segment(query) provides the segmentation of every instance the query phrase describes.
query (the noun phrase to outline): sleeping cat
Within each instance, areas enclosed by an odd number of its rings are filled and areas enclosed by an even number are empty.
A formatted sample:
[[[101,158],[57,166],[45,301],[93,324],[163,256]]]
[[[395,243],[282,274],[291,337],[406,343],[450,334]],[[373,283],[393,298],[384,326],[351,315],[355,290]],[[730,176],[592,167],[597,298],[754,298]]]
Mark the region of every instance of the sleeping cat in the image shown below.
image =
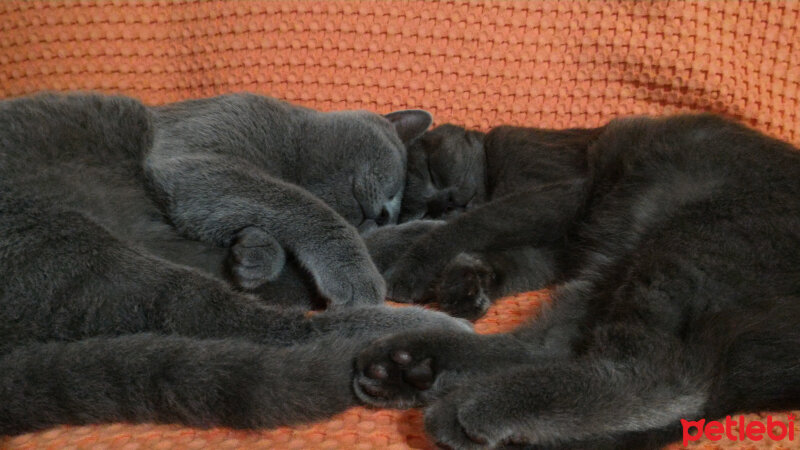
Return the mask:
[[[476,335],[447,330],[403,333],[378,339],[359,355],[354,387],[361,400],[380,407],[426,407],[425,427],[435,441],[449,448],[490,448],[520,442],[535,448],[654,448],[681,436],[681,420],[718,419],[737,412],[800,408],[800,150],[728,120],[709,115],[684,115],[665,118],[633,118],[614,120],[602,128],[559,131],[499,126],[484,135],[453,127],[435,130],[421,141],[434,187],[427,191],[409,175],[406,217],[441,216],[449,208],[438,206],[432,214],[425,205],[434,192],[451,189],[448,221],[432,223],[386,271],[390,297],[417,300],[456,270],[484,274],[464,283],[476,289],[504,289],[509,267],[492,259],[504,254],[515,258],[511,272],[529,272],[526,290],[558,282],[540,317],[508,334]],[[448,152],[460,150],[462,162],[447,166]]]
[[[385,227],[377,233],[382,244],[370,252],[382,272],[386,272],[418,238],[468,210],[492,200],[570,176],[563,172],[579,162],[566,160],[574,157],[573,152],[557,150],[586,148],[587,140],[598,134],[599,130],[528,130],[529,136],[518,137],[535,142],[509,146],[504,140],[493,139],[500,129],[490,135],[490,141],[485,146],[486,134],[446,123],[426,133],[411,144],[408,150],[408,172],[400,216],[401,225]],[[476,319],[484,314],[493,301],[510,293],[542,288],[563,278],[563,244],[530,246],[520,245],[509,246],[500,243],[478,252],[462,252],[447,262],[434,277],[419,281],[425,289],[408,298],[397,296],[396,301],[435,302],[442,309],[455,316]],[[496,217],[485,217],[489,223]]]
[[[430,125],[431,116],[423,111],[399,111],[383,117],[362,111],[343,111],[324,114],[267,98],[249,95],[233,95],[178,103],[157,108],[153,111],[154,133],[152,148],[143,159],[144,175],[164,213],[182,236],[232,249],[234,277],[243,288],[255,288],[278,275],[285,259],[284,248],[310,273],[321,294],[335,304],[382,301],[384,292],[381,279],[351,224],[362,230],[396,221],[404,185],[405,149],[403,143],[412,141]],[[163,247],[160,240],[155,246],[144,244],[159,252]]]
[[[255,95],[234,95],[149,108],[130,98],[89,95],[45,95],[0,102],[0,430],[0,434],[13,434],[62,423],[76,424],[113,421],[175,422],[198,426],[267,427],[323,418],[355,403],[350,382],[355,351],[367,341],[393,330],[429,328],[469,329],[465,324],[440,313],[369,305],[383,300],[383,283],[353,225],[367,227],[395,220],[404,176],[404,142],[423,132],[431,120],[427,112],[399,112],[387,118],[364,112],[319,113]],[[308,317],[303,310],[271,308],[254,296],[236,291],[225,282],[179,263],[215,246],[229,246],[241,280],[260,282],[278,273],[286,252],[306,267],[334,308]]]

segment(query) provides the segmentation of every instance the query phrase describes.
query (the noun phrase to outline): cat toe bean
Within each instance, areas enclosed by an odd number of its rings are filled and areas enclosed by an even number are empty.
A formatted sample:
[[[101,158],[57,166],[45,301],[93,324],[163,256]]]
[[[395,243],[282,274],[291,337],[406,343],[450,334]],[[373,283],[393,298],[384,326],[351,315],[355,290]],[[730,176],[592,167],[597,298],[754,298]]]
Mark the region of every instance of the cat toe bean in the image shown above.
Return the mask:
[[[415,365],[407,367],[403,375],[403,380],[417,389],[421,391],[430,389],[435,378],[434,372],[432,366],[432,358],[426,358]]]
[[[437,377],[433,359],[419,349],[413,349],[399,348],[392,350],[392,345],[402,345],[391,340],[380,340],[364,352],[357,360],[357,374],[354,383],[354,387],[358,396],[367,403],[385,407],[405,408],[417,406],[425,403],[425,393],[433,387]]]
[[[392,360],[399,364],[407,364],[412,361],[412,357],[407,351],[403,350],[398,350],[392,353]]]
[[[382,380],[388,378],[388,370],[385,365],[379,364],[371,364],[365,372],[365,375],[369,378],[377,380]]]

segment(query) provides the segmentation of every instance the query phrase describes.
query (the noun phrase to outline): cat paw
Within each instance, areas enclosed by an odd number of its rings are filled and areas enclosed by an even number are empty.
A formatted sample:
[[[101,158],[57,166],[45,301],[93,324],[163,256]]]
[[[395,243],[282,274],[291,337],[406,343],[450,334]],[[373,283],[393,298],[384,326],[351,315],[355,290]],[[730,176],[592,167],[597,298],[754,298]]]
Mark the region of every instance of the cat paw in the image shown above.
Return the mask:
[[[284,250],[276,240],[259,228],[253,227],[246,227],[238,233],[235,241],[230,250],[229,259],[229,264],[231,275],[235,283],[240,287],[248,290],[257,288],[267,282],[276,280],[286,264],[286,256]]]
[[[478,258],[462,252],[445,269],[436,285],[434,299],[442,310],[454,316],[475,320],[483,316],[491,305],[491,300],[488,294],[489,287],[494,278],[494,273],[491,268]]]
[[[491,412],[482,407],[482,403],[477,397],[481,393],[475,394],[474,390],[459,389],[431,406],[425,411],[424,418],[426,432],[439,447],[453,449],[488,449],[495,448],[509,438],[507,427],[501,427],[491,424],[493,418],[486,415]]]
[[[366,267],[346,272],[337,273],[335,277],[330,276],[322,279],[319,284],[320,293],[329,300],[331,307],[347,307],[382,304],[386,296],[386,283],[373,264],[369,263]]]
[[[390,299],[400,302],[411,302],[424,300],[431,296],[431,290],[435,277],[436,272],[435,269],[429,269],[426,263],[407,257],[403,257],[397,265],[391,268],[386,272],[385,276],[388,289],[388,295]]]
[[[358,397],[364,402],[375,406],[405,409],[425,405],[439,396],[445,389],[440,379],[442,372],[448,369],[447,358],[443,352],[438,353],[441,348],[446,349],[461,338],[473,335],[459,331],[442,332],[438,330],[434,332],[404,333],[377,340],[358,356],[356,363],[356,374],[354,380],[354,389]]]
[[[405,409],[421,406],[425,403],[422,394],[433,386],[437,374],[434,369],[433,361],[431,357],[413,355],[409,351],[400,349],[392,351],[387,349],[380,349],[388,351],[388,354],[363,356],[357,363],[357,372],[354,387],[357,396],[366,403],[382,407]]]

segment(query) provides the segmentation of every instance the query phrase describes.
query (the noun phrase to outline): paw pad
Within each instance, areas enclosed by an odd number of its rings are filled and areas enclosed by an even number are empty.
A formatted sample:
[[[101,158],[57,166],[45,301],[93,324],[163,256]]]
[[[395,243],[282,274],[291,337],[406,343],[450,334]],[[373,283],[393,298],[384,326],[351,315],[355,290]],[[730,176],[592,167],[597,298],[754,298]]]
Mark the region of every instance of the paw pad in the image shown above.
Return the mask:
[[[419,390],[427,390],[433,385],[434,377],[432,366],[432,358],[428,358],[421,361],[417,364],[406,369],[403,374],[403,380],[412,386]]]
[[[398,350],[393,352],[391,357],[394,362],[404,365],[409,364],[412,360],[410,353],[404,350]]]
[[[384,347],[359,363],[359,374],[355,380],[355,386],[357,393],[365,402],[384,406],[407,407],[419,404],[421,394],[433,387],[437,374],[434,369],[433,357],[415,357],[411,351],[403,349],[389,350]]]

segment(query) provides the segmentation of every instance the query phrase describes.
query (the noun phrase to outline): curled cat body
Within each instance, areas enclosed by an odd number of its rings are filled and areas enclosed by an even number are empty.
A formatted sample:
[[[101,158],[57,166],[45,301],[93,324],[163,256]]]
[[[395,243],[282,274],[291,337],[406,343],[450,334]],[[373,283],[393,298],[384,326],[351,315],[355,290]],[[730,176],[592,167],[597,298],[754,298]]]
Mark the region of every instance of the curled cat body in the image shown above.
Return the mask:
[[[416,110],[383,116],[358,111],[322,113],[251,94],[237,94],[150,108],[135,99],[88,94],[62,95],[46,94],[0,102],[0,420],[0,434],[13,434],[55,425],[116,421],[181,423],[198,426],[267,427],[323,418],[356,403],[350,383],[355,352],[364,342],[391,331],[412,328],[470,328],[445,314],[413,308],[398,310],[381,305],[385,287],[357,231],[396,220],[404,178],[406,142],[428,128],[430,115]],[[220,267],[190,267],[202,260],[216,264],[229,258],[236,283],[257,286],[279,273],[289,257],[304,268],[331,308],[310,316],[300,309],[278,308],[214,275]]]
[[[435,441],[447,448],[492,448],[521,443],[528,448],[655,448],[681,437],[681,421],[714,420],[739,412],[800,409],[800,150],[728,119],[710,115],[682,115],[662,118],[622,118],[595,129],[550,130],[504,126],[482,133],[448,125],[435,128],[409,149],[409,173],[401,218],[420,219],[415,226],[420,232],[398,257],[384,265],[389,297],[409,301],[435,300],[452,312],[468,317],[481,316],[492,299],[507,292],[552,287],[552,298],[538,317],[507,334],[475,335],[452,331],[405,332],[377,340],[359,355],[354,387],[362,400],[383,407],[425,407],[425,428]],[[390,242],[389,228],[381,231]]]

